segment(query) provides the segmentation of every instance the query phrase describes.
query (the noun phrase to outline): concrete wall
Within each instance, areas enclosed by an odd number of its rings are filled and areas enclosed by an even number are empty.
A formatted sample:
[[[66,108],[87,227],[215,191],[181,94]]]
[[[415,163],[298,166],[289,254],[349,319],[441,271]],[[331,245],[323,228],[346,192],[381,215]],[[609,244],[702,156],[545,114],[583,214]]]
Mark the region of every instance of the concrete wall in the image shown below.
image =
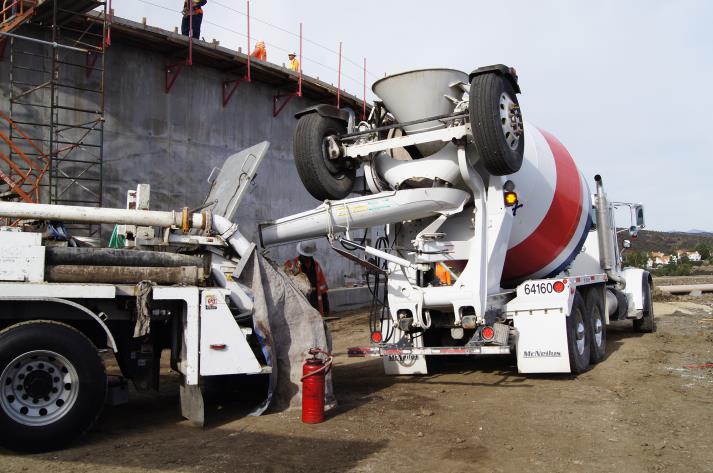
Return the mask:
[[[222,82],[226,77],[217,69],[195,65],[182,71],[170,93],[164,93],[165,65],[176,60],[160,54],[114,41],[106,56],[105,96],[104,171],[103,201],[106,207],[124,207],[126,190],[135,188],[137,183],[151,183],[152,209],[177,209],[184,206],[193,207],[202,204],[208,188],[207,179],[213,167],[219,167],[225,158],[239,150],[265,140],[271,143],[270,150],[259,171],[251,193],[243,202],[238,219],[242,233],[256,241],[256,226],[258,222],[313,208],[320,204],[303,189],[292,160],[292,137],[296,122],[294,112],[311,104],[307,99],[293,98],[277,118],[272,118],[272,97],[277,92],[275,88],[262,83],[241,84],[226,108],[222,106]],[[318,242],[319,251],[317,258],[325,267],[331,288],[341,286],[345,275],[360,277],[361,268],[330,251],[325,240]],[[9,69],[7,55],[0,65],[0,108],[7,110]],[[296,254],[293,244],[270,250],[270,256],[280,263]]]

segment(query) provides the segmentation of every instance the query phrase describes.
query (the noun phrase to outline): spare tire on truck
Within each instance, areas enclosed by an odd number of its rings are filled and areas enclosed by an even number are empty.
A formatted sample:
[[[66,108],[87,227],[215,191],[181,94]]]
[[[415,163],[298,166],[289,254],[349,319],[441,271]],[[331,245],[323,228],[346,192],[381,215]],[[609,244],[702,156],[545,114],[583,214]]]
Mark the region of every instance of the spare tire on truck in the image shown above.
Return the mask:
[[[352,192],[356,175],[356,169],[344,158],[330,159],[327,150],[327,137],[346,134],[346,125],[343,121],[329,117],[325,117],[316,112],[300,116],[295,133],[293,147],[294,158],[299,177],[309,193],[318,200],[337,200],[342,199]]]
[[[18,451],[36,452],[50,450],[66,446],[84,433],[94,424],[104,404],[107,391],[107,377],[103,363],[95,347],[86,336],[71,326],[52,321],[31,321],[17,324],[0,331],[0,444]]]
[[[495,72],[489,72],[472,76],[469,95],[469,117],[472,135],[479,154],[487,171],[494,175],[508,175],[517,172],[522,165],[524,153],[524,141],[523,124],[515,89],[506,76]]]

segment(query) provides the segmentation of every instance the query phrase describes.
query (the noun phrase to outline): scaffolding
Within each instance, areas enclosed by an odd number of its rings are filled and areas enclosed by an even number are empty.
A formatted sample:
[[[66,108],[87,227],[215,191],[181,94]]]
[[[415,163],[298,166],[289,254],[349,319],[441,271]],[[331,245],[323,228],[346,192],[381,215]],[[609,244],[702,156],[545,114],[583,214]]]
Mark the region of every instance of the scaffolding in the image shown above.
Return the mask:
[[[34,2],[32,15],[22,24],[18,32],[1,31],[4,38],[9,38],[10,82],[8,129],[10,160],[27,164],[27,159],[37,161],[49,156],[48,171],[42,177],[37,190],[38,201],[65,205],[102,206],[102,192],[104,124],[104,84],[105,54],[108,40],[107,2],[96,0],[45,0]],[[100,226],[95,225],[75,225],[68,228],[72,233],[80,236],[99,237]],[[10,177],[18,182],[15,170],[9,165]]]

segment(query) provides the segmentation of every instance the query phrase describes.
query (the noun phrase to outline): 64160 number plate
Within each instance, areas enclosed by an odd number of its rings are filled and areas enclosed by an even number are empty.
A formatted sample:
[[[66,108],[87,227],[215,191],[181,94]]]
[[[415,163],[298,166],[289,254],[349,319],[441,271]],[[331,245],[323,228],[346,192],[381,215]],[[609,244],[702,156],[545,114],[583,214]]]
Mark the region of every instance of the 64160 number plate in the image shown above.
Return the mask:
[[[552,282],[546,282],[541,282],[525,283],[523,290],[525,295],[540,294],[549,294],[555,292]]]

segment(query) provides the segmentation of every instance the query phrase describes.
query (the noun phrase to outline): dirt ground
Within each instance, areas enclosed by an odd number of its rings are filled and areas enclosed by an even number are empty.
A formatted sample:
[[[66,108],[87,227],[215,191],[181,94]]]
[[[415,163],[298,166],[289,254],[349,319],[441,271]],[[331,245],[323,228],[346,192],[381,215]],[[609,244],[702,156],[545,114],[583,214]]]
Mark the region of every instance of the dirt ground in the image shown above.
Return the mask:
[[[385,377],[379,360],[349,359],[344,355],[347,347],[367,343],[366,316],[362,313],[351,314],[331,323],[336,350],[335,389],[339,403],[322,425],[301,424],[298,411],[268,414],[261,417],[246,417],[240,405],[224,405],[212,414],[207,429],[194,428],[178,416],[174,374],[165,373],[167,388],[159,394],[133,394],[129,405],[106,408],[97,426],[75,447],[47,454],[19,455],[0,450],[0,473],[30,472],[168,472],[303,471],[308,472],[455,471],[602,472],[713,472],[713,368],[689,367],[713,362],[713,296],[654,303],[659,329],[657,334],[633,334],[629,323],[610,327],[607,359],[581,376],[521,376],[509,359],[476,359],[449,361],[440,372],[418,377]]]

